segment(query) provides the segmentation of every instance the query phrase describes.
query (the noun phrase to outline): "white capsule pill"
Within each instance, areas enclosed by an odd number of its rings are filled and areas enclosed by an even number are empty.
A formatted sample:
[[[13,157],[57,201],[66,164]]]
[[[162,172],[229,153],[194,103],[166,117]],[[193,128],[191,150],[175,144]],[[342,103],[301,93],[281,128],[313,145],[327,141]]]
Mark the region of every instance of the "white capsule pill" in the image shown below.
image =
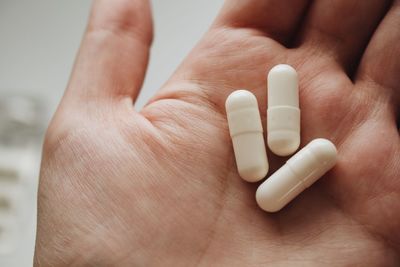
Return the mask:
[[[239,175],[245,180],[251,182],[255,182],[264,178],[268,171],[268,163],[261,120],[256,97],[250,92],[246,90],[237,90],[229,95],[225,103],[229,129],[233,144],[234,152]]]
[[[268,75],[268,99],[267,122],[267,134],[268,146],[273,153],[280,156],[287,156],[293,154],[298,148],[300,144],[300,113],[299,104],[298,81],[297,71],[289,65],[281,64],[272,68]]]
[[[259,187],[256,193],[256,200],[259,206],[264,210],[270,212],[275,212],[281,209],[304,190],[310,186],[335,165],[337,156],[337,151],[334,145],[329,140],[323,139],[315,139],[288,160],[286,164],[278,170],[263,183]]]

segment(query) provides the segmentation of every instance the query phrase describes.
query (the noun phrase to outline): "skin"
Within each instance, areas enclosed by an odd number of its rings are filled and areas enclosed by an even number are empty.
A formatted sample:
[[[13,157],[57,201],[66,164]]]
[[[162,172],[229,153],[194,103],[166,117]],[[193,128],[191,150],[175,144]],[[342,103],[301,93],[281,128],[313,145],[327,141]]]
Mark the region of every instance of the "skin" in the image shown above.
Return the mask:
[[[40,179],[35,266],[354,266],[400,266],[400,144],[398,124],[400,103],[400,1],[368,0],[323,0],[311,2],[304,0],[228,0],[210,29],[170,79],[142,110],[135,111],[133,105],[141,87],[146,69],[152,36],[152,29],[149,3],[144,0],[95,0],[91,17],[68,87],[46,135]],[[327,138],[336,144],[339,152],[338,164],[320,180],[278,213],[267,213],[258,208],[254,197],[258,185],[244,182],[238,176],[227,125],[224,104],[226,98],[234,89],[247,88],[257,96],[264,125],[266,112],[266,73],[278,63],[290,64],[298,70],[300,81],[302,147],[315,138]],[[287,160],[268,152],[272,173]]]

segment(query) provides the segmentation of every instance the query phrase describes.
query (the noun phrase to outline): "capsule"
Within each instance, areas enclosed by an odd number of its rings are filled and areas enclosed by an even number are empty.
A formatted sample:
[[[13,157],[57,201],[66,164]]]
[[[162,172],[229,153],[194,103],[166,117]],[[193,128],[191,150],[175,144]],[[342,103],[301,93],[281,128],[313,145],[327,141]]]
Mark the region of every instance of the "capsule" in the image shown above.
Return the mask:
[[[275,212],[280,210],[304,190],[310,186],[335,165],[337,157],[337,151],[334,145],[329,140],[323,139],[315,139],[288,160],[286,164],[278,170],[263,183],[259,187],[256,193],[256,200],[259,206],[264,210],[270,212]]]
[[[264,178],[268,171],[268,163],[261,120],[256,97],[250,92],[246,90],[237,90],[229,95],[225,103],[229,129],[232,140],[236,163],[239,175],[245,180],[249,182],[255,182]]]
[[[267,119],[268,147],[273,153],[279,156],[287,156],[293,154],[298,148],[300,144],[300,114],[299,103],[298,78],[296,70],[289,65],[281,64],[272,68],[268,75],[268,100]]]

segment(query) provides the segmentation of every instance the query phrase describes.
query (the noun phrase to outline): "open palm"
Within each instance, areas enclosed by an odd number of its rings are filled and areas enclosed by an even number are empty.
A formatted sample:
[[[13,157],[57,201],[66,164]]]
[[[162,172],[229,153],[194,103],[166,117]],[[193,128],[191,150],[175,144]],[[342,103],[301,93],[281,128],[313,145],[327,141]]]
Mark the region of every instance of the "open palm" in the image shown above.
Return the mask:
[[[193,265],[244,266],[400,266],[400,139],[397,125],[400,103],[400,1],[296,0],[228,0],[211,28],[172,77],[142,110],[136,112],[132,104],[139,92],[146,68],[152,32],[149,6],[146,0],[96,0],[91,18],[68,89],[50,126],[47,134],[40,180],[38,226],[35,262],[36,266],[189,266]],[[244,183],[237,174],[224,108],[225,99],[234,89],[247,88],[257,96],[264,125],[266,109],[266,72],[278,63],[290,64],[298,70],[300,83],[302,146],[315,138],[321,137],[331,139],[338,147],[339,157],[336,167],[279,213],[269,214],[258,208],[255,201],[256,184]],[[270,173],[283,164],[285,159],[269,154]]]

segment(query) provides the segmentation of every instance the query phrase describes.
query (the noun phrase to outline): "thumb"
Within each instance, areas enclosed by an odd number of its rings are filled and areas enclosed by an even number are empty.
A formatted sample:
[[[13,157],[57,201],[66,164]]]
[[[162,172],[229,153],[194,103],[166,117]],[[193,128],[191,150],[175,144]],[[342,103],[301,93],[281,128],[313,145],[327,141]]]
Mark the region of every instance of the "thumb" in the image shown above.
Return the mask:
[[[99,98],[111,99],[115,97],[130,96],[135,100],[142,85],[147,67],[149,56],[149,50],[152,39],[152,22],[149,0],[95,0],[93,5],[86,33],[85,33],[68,88],[63,100],[63,104],[80,104],[92,101],[98,102]]]

